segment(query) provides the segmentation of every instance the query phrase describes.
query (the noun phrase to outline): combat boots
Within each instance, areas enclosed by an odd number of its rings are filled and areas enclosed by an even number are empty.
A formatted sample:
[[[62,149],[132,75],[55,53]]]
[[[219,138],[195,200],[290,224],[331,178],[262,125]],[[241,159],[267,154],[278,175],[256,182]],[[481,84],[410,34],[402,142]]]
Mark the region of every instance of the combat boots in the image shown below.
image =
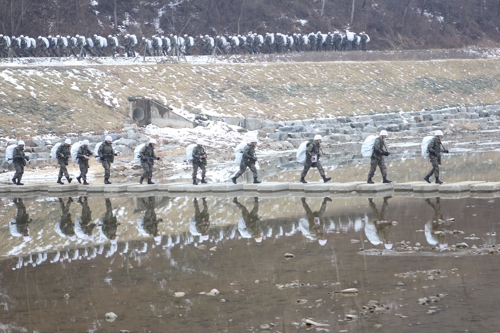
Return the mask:
[[[325,183],[331,180],[331,177],[322,176],[324,177],[322,177],[324,182]]]
[[[111,184],[113,183],[109,182],[109,178],[105,178],[104,183],[105,184]]]
[[[18,180],[17,178],[17,182],[14,184],[19,185],[24,185],[24,183],[21,183],[19,178]]]
[[[374,183],[371,177],[369,179],[368,177],[367,183],[370,184],[374,184]]]
[[[89,183],[85,180],[84,179],[83,185],[89,185]]]
[[[383,179],[383,183],[391,183],[392,181],[387,179],[387,178],[384,177]]]
[[[63,185],[64,184],[61,179],[62,178],[58,178],[57,183]]]
[[[143,184],[144,177],[142,176],[141,175],[139,182],[141,184]]]
[[[301,177],[300,180],[300,182],[305,184],[308,182],[303,178],[305,177]]]
[[[206,180],[204,179],[206,178],[202,178],[201,181],[202,184],[207,184]]]
[[[81,184],[81,176],[77,176],[79,177],[76,177],[76,180],[79,181],[77,182]]]
[[[257,178],[254,178],[253,183],[256,184],[262,183],[260,181],[259,182]]]
[[[437,184],[442,184],[443,183],[437,176],[435,182]]]
[[[233,183],[233,184],[237,184],[236,180],[237,178],[236,177],[232,177],[231,179]]]
[[[430,178],[429,180],[429,176],[425,176],[427,177],[424,177],[424,179],[427,183],[431,183]]]
[[[70,182],[71,184],[72,178],[71,177],[66,177],[66,178],[69,184]]]
[[[17,184],[16,178],[15,177],[13,178],[12,179],[13,184]]]
[[[198,185],[197,180],[196,182],[196,178],[193,178],[193,185]]]
[[[150,177],[148,180],[148,183],[146,184],[155,184],[154,181],[153,183]]]

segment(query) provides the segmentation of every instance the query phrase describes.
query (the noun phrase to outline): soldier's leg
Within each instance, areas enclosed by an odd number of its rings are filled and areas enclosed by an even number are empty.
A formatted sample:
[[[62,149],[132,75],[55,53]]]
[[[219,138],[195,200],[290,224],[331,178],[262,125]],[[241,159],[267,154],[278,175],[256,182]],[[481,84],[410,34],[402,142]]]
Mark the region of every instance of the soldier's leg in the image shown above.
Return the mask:
[[[193,162],[192,165],[193,165],[192,178],[194,180],[196,180],[197,176],[198,168],[198,163]]]
[[[23,176],[24,171],[24,167],[23,165],[19,163],[15,163],[14,165],[15,167],[15,171],[16,171],[13,179],[17,179],[18,182],[20,182]]]
[[[371,161],[371,166],[369,171],[368,176],[369,179],[373,177],[376,170],[376,168],[379,162],[377,158],[373,158],[372,156]]]
[[[428,173],[426,177],[426,178],[430,178],[433,174],[434,175],[437,163],[437,159],[431,157],[430,160],[432,168]]]
[[[201,175],[202,179],[204,179],[206,175],[206,166],[202,164],[200,166],[201,172],[202,170]]]
[[[308,172],[312,164],[311,160],[307,158],[306,157],[306,161],[305,161],[303,170],[301,174],[301,179],[304,179]]]
[[[152,179],[153,173],[153,165],[152,163],[148,163],[148,180],[150,181]]]
[[[65,167],[64,163],[59,163],[59,171],[58,176],[58,180],[59,182],[62,177],[63,177],[64,173],[64,167]]]
[[[102,165],[104,169],[104,177],[105,179],[109,179],[110,177],[110,163],[108,161],[104,161],[103,160]]]
[[[385,163],[384,158],[381,158],[379,161],[379,168],[381,172],[383,178],[387,178],[387,169]]]
[[[253,174],[253,178],[256,179],[257,179],[258,176],[257,171],[255,164],[256,163],[250,163],[249,165],[249,169],[251,170]]]
[[[148,179],[149,177],[149,173],[148,164],[150,163],[144,162],[142,163],[141,164],[141,165],[144,171],[141,177],[143,179]]]
[[[83,180],[85,183],[87,179],[88,167],[86,164],[82,163],[80,166],[80,170],[81,174],[80,176]]]
[[[236,174],[234,177],[234,178],[238,178],[239,177],[246,171],[247,165],[244,161],[243,159],[242,162],[240,164],[240,169]]]
[[[317,161],[317,168],[319,173],[322,178],[323,178],[327,177],[325,176],[325,172],[320,162],[321,161]]]

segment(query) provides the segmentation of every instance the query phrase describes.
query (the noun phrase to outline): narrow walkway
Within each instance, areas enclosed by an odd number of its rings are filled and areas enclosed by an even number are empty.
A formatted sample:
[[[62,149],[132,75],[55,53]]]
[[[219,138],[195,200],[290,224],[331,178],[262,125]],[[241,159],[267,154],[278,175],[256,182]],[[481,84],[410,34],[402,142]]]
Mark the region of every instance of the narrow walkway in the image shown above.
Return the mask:
[[[393,195],[398,196],[430,197],[435,195],[454,197],[494,197],[500,194],[500,182],[470,181],[447,183],[440,185],[418,181],[416,182],[385,184],[380,183],[370,184],[363,182],[335,183],[309,183],[267,182],[259,184],[245,184],[219,183],[199,185],[194,185],[187,183],[180,183],[145,185],[134,184],[90,185],[86,186],[77,184],[56,185],[40,184],[28,184],[23,186],[7,185],[0,185],[0,195],[12,197],[24,197],[41,195],[48,196],[60,196],[77,195],[100,196],[106,195],[115,196],[134,196],[157,195],[180,196],[192,195],[201,196],[234,196],[238,195],[253,196],[316,196],[349,197],[362,196],[367,197]]]

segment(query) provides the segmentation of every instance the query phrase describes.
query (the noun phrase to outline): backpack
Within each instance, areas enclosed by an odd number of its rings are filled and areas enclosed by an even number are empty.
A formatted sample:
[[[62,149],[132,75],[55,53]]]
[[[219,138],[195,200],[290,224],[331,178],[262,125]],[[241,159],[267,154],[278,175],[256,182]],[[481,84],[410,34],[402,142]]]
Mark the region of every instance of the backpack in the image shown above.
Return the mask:
[[[429,157],[428,145],[429,145],[431,141],[434,137],[435,136],[427,136],[423,138],[421,146],[422,152],[421,151],[421,156],[426,158]]]
[[[54,145],[51,150],[50,154],[50,158],[54,159],[58,159],[57,158],[56,154],[59,147],[60,147],[61,143],[58,143]]]
[[[140,153],[143,148],[146,144],[147,143],[144,143],[139,145],[135,148],[133,157],[133,161],[139,164],[141,163]]]
[[[12,164],[14,161],[13,157],[14,153],[14,150],[17,146],[17,144],[11,144],[13,145],[9,145],[6,149],[6,161],[10,164]]]
[[[361,153],[363,157],[371,157],[373,153],[373,149],[376,138],[377,140],[377,135],[369,135],[364,141],[361,148]]]
[[[72,144],[70,151],[73,162],[78,163],[78,151],[81,146],[80,142],[74,142],[76,143]]]
[[[96,160],[99,162],[101,162],[100,158],[98,153],[99,149],[103,142],[98,142],[100,143],[97,143],[94,149],[94,155],[96,156]]]
[[[241,163],[242,158],[244,149],[247,144],[248,143],[245,142],[241,143],[236,147],[234,151],[235,155],[235,162],[239,164]]]
[[[303,141],[298,148],[296,155],[297,162],[302,163],[304,163],[306,159],[306,150],[309,145],[310,141]]]
[[[192,155],[194,148],[198,145],[196,144],[190,144],[186,149],[186,160],[187,162],[191,162],[193,161],[193,157]]]

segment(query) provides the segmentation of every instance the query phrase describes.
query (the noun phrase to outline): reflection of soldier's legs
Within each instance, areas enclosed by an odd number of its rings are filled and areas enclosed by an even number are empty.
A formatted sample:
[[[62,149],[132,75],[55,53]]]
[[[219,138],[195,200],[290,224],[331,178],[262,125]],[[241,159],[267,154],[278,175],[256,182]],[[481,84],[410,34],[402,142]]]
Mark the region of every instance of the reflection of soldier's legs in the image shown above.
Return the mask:
[[[243,159],[240,164],[240,169],[236,174],[234,177],[237,178],[241,176],[245,171],[247,167],[247,166]]]
[[[106,161],[104,161],[103,160],[102,165],[104,169],[104,177],[106,178],[110,178],[110,162]]]
[[[307,174],[309,170],[312,165],[312,161],[310,159],[306,158],[306,160],[304,164],[304,168],[301,174],[301,178],[305,178],[305,177]]]
[[[24,171],[24,166],[22,164],[18,163],[14,163],[15,171],[14,179],[19,179],[17,180],[21,181]]]
[[[67,168],[64,162],[63,163],[59,163],[59,168],[60,166],[59,173],[58,177],[61,178],[63,177],[63,175],[68,178],[69,178],[69,174],[68,173]]]

